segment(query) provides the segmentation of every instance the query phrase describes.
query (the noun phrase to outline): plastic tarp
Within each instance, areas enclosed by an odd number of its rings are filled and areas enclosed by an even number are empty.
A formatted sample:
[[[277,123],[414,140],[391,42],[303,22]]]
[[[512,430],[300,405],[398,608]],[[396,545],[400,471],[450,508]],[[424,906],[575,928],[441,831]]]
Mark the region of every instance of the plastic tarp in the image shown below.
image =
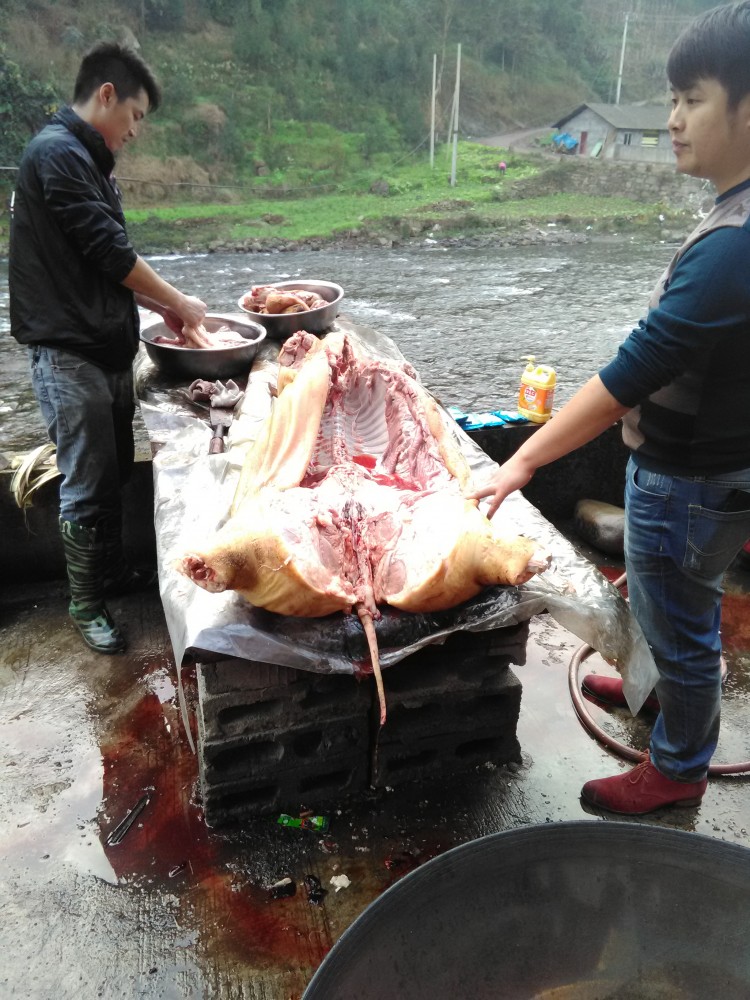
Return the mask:
[[[233,658],[252,660],[319,672],[358,673],[368,662],[364,631],[355,615],[338,614],[319,619],[286,618],[251,606],[235,592],[208,593],[177,571],[176,563],[190,548],[190,540],[210,538],[226,520],[245,455],[272,407],[280,343],[263,341],[247,379],[234,376],[245,392],[227,436],[227,451],[209,456],[210,429],[207,409],[191,401],[185,385],[165,380],[142,349],[136,361],[136,385],[153,455],[156,536],[161,596],[178,671],[186,655],[199,660]],[[376,627],[382,667],[390,667],[425,645],[441,641],[457,630],[481,631],[517,624],[545,610],[620,670],[631,711],[637,711],[656,681],[656,668],[644,638],[619,590],[517,491],[506,500],[497,514],[508,531],[536,539],[552,556],[550,569],[521,587],[489,587],[476,598],[452,610],[428,615],[413,615],[386,608]],[[402,362],[405,358],[390,338],[340,317],[336,327],[356,339],[371,357]],[[486,480],[497,467],[444,409],[443,418],[468,460],[476,483]]]
[[[572,151],[578,146],[578,141],[568,133],[560,133],[552,135],[552,141],[555,147],[559,150]]]

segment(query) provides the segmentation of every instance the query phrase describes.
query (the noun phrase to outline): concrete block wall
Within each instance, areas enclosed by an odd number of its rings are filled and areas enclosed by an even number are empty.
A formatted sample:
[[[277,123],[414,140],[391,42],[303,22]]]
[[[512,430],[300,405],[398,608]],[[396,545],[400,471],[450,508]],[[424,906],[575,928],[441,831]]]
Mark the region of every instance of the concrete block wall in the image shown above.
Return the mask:
[[[514,627],[476,633],[454,633],[442,647],[428,646],[396,665],[385,677],[388,702],[388,721],[377,735],[372,758],[371,784],[377,787],[433,778],[467,769],[485,762],[504,763],[520,760],[520,748],[516,735],[522,688],[510,665],[524,663],[528,623]]]
[[[199,742],[199,770],[205,816],[209,825],[217,826],[232,820],[275,810],[282,813],[290,807],[332,802],[367,787],[371,695],[369,681],[343,675],[325,675],[256,662],[232,659],[197,666]]]
[[[509,666],[524,663],[528,623],[481,633],[456,633],[441,644],[431,645],[383,671],[389,718],[381,731],[378,726],[378,702],[373,678],[318,674],[238,659],[198,664],[199,774],[206,820],[212,827],[272,811],[291,812],[304,808],[326,809],[367,788],[429,778],[491,761],[503,764],[521,757],[515,731],[520,708],[521,686]]]

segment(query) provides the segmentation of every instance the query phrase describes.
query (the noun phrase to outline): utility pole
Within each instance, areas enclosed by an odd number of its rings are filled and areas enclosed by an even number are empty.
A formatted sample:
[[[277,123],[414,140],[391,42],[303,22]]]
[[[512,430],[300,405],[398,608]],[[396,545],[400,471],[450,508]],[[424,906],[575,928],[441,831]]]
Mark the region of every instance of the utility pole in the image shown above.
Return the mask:
[[[458,42],[457,51],[457,60],[456,79],[454,101],[453,128],[453,146],[451,176],[450,183],[451,187],[455,187],[456,183],[457,152],[458,132],[459,104],[460,80],[461,58],[461,44]]]
[[[628,27],[628,23],[630,16],[630,11],[625,16],[624,26],[621,49],[619,68],[616,91],[615,105],[619,105],[620,101],[621,87],[622,83],[626,46]]]
[[[436,65],[437,57],[434,53],[433,58],[432,89],[431,112],[430,147],[430,168],[434,169],[435,126],[436,94]]]

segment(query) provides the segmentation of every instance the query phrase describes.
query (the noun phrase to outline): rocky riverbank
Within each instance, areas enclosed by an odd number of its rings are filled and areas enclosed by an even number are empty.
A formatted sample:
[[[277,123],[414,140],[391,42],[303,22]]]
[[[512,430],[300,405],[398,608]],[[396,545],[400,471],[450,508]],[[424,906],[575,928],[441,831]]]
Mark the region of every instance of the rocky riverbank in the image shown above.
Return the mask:
[[[652,239],[678,240],[692,228],[696,216],[706,211],[712,199],[703,182],[679,175],[661,165],[607,163],[576,158],[575,163],[540,158],[535,173],[498,183],[496,177],[482,173],[474,186],[466,182],[461,197],[430,198],[431,190],[417,183],[425,201],[400,201],[388,184],[386,194],[362,207],[333,198],[305,199],[304,206],[308,211],[312,201],[317,203],[312,225],[308,216],[305,227],[288,224],[295,215],[294,202],[265,203],[268,211],[257,215],[257,205],[236,206],[228,213],[225,206],[185,206],[181,212],[167,206],[136,210],[128,219],[128,230],[134,245],[144,254],[216,253],[271,253],[304,249],[317,250],[363,246],[393,247],[427,242],[447,246],[521,246],[581,242],[599,234],[616,235],[638,233]],[[8,253],[8,215],[0,212],[0,256]],[[288,231],[314,227],[324,235],[297,237]],[[366,213],[354,226],[345,224],[360,212]],[[486,198],[489,182],[493,197]]]
[[[318,250],[368,246],[394,247],[428,242],[445,246],[497,247],[577,243],[605,233],[609,236],[637,233],[651,239],[678,240],[692,229],[696,217],[706,211],[713,199],[703,183],[658,166],[581,161],[572,163],[545,160],[537,174],[495,186],[492,199],[472,197],[468,189],[463,196],[430,200],[426,191],[424,204],[399,205],[396,198],[384,197],[367,209],[369,217],[352,226],[341,225],[342,218],[351,218],[357,208],[324,199],[316,220],[323,235],[297,238],[277,234],[289,228],[287,216],[295,214],[291,203],[282,203],[283,213],[268,212],[257,217],[249,206],[227,213],[219,206],[208,215],[187,205],[180,215],[166,205],[128,218],[128,231],[134,245],[144,254],[221,253],[272,253],[304,249]],[[0,211],[0,256],[8,256],[9,217]],[[248,221],[262,232],[240,238],[236,237]],[[487,186],[478,185],[483,196]]]
[[[522,225],[514,228],[463,235],[443,232],[439,224],[418,235],[403,235],[399,233],[354,231],[325,238],[317,237],[298,240],[274,239],[233,241],[229,240],[213,240],[204,247],[191,244],[171,249],[173,253],[185,252],[232,253],[269,253],[302,250],[323,251],[327,249],[345,249],[360,246],[377,246],[388,248],[407,245],[428,244],[439,246],[465,246],[472,247],[513,246],[541,244],[570,244],[584,242],[590,238],[590,232],[579,232],[559,226],[555,223],[546,228],[533,225]],[[164,247],[154,248],[150,251],[141,246],[142,252],[167,252]]]
[[[136,233],[130,233],[138,250],[142,255],[159,254],[177,255],[187,253],[279,253],[303,250],[320,251],[371,246],[390,248],[423,244],[448,247],[469,247],[473,248],[545,245],[570,245],[584,243],[604,236],[613,237],[636,233],[669,242],[679,242],[690,227],[687,221],[683,231],[674,226],[667,228],[655,221],[636,225],[626,222],[620,225],[588,223],[578,230],[563,223],[551,223],[544,227],[533,224],[523,224],[513,228],[506,228],[464,235],[442,232],[439,225],[420,235],[404,236],[398,233],[386,234],[351,233],[325,238],[316,237],[298,240],[269,238],[238,241],[226,240],[212,240],[205,244],[193,241],[183,243],[166,238],[162,241],[139,241]],[[0,239],[0,257],[8,257],[9,243],[6,236]]]
[[[329,249],[339,250],[367,246],[390,248],[423,244],[447,247],[469,247],[474,248],[580,244],[599,238],[637,234],[670,242],[679,242],[690,228],[689,219],[685,220],[685,228],[681,230],[673,219],[668,229],[656,218],[636,223],[630,220],[599,222],[587,221],[578,226],[565,222],[553,222],[543,225],[528,223],[465,234],[444,231],[439,223],[420,234],[404,235],[399,232],[364,232],[355,230],[329,237],[318,237],[294,240],[276,238],[240,240],[213,239],[203,244],[192,239],[186,242],[171,239],[166,232],[162,239],[138,240],[137,227],[131,227],[131,238],[142,255],[159,254],[177,255],[187,253],[281,253],[301,250],[322,251]],[[9,250],[8,238],[0,236],[0,257],[7,257]]]
[[[193,237],[186,241],[174,240],[166,230],[160,238],[141,236],[137,225],[129,227],[131,238],[142,254],[222,253],[278,253],[302,250],[322,251],[333,249],[339,250],[367,246],[390,248],[423,244],[448,247],[470,247],[474,248],[580,244],[596,238],[626,236],[637,234],[648,238],[670,242],[680,241],[693,225],[692,216],[686,212],[683,217],[672,215],[668,222],[656,210],[645,217],[598,220],[594,218],[575,220],[564,218],[544,223],[527,221],[501,226],[486,224],[486,228],[473,219],[472,232],[457,231],[453,220],[432,223],[428,226],[419,227],[412,223],[394,228],[352,229],[326,237],[314,237],[295,240],[271,237],[240,240],[210,238],[204,242]]]

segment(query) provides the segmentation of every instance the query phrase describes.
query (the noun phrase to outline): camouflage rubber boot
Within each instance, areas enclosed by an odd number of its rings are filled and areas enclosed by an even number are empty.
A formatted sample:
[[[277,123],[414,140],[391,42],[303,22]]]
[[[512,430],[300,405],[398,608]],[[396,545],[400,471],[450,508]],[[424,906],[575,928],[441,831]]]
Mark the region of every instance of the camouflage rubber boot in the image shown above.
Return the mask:
[[[125,559],[122,540],[122,516],[120,511],[105,516],[97,525],[97,530],[101,532],[104,548],[104,597],[134,593],[148,589],[158,583],[158,575],[155,569],[138,569],[130,565]]]
[[[98,652],[106,654],[120,652],[125,649],[125,641],[113,621],[104,603],[103,578],[104,545],[100,532],[96,529],[61,519],[60,526],[71,593],[70,615],[88,646]]]

